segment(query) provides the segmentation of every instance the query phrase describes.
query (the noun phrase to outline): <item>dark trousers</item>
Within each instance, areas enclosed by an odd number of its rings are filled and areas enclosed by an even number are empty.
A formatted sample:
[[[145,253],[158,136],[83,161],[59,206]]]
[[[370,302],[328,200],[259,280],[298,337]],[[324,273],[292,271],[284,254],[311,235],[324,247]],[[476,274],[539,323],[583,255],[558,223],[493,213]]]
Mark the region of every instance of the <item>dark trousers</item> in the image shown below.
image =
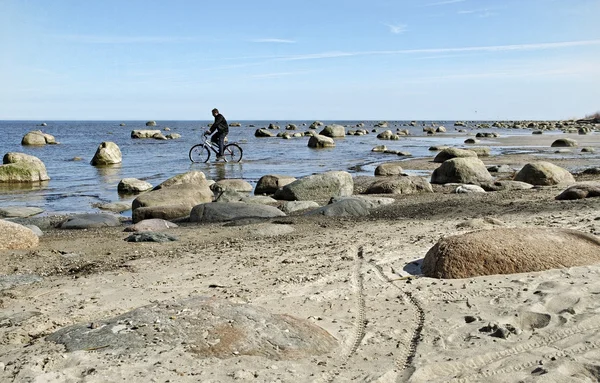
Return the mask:
[[[217,132],[211,136],[211,142],[218,144],[219,148],[219,156],[223,156],[224,152],[224,140],[227,134],[223,133]]]

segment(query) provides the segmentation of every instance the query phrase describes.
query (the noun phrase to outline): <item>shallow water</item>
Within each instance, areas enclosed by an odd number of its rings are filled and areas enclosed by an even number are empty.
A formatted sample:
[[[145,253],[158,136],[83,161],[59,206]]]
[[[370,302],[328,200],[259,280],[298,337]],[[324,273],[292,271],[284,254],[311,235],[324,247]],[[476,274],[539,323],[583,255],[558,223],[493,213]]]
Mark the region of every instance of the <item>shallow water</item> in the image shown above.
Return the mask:
[[[160,121],[156,127],[146,127],[144,121],[46,121],[47,126],[39,126],[41,121],[0,121],[0,155],[10,152],[20,152],[36,156],[44,162],[51,180],[43,185],[31,186],[14,185],[0,187],[0,206],[38,206],[50,214],[98,211],[94,204],[132,200],[131,196],[121,197],[117,192],[117,185],[121,179],[131,177],[145,180],[155,185],[177,174],[192,170],[203,171],[209,179],[241,178],[255,185],[260,177],[267,174],[283,174],[298,177],[331,170],[345,170],[356,175],[372,175],[376,166],[383,162],[403,159],[392,155],[372,152],[373,146],[386,145],[389,149],[407,151],[414,157],[430,157],[433,153],[427,149],[433,145],[461,146],[466,136],[454,136],[450,133],[426,137],[421,126],[413,127],[404,126],[405,121],[389,122],[389,130],[409,129],[412,135],[397,141],[379,141],[374,133],[362,136],[348,136],[336,140],[336,147],[329,149],[312,149],[307,147],[308,137],[290,139],[253,137],[255,130],[273,123],[281,127],[276,133],[284,130],[287,123],[296,123],[299,132],[307,131],[311,121],[240,121],[242,127],[230,127],[229,142],[238,142],[245,152],[241,163],[222,163],[192,164],[188,156],[189,148],[199,142],[202,133],[207,127],[210,121]],[[99,144],[105,141],[115,142],[120,148],[123,158],[122,164],[109,167],[96,167],[89,164]],[[183,137],[173,140],[135,139],[129,138],[133,129],[163,129],[169,126],[171,133],[179,133]],[[33,130],[41,130],[54,136],[60,144],[35,147],[21,145],[21,140],[26,133]],[[322,121],[326,124],[338,123],[352,130],[360,122],[364,123],[364,129],[372,130],[377,121]],[[531,134],[530,130],[494,129],[477,131],[496,131],[503,135]],[[515,148],[492,147],[492,154],[496,155]],[[450,131],[454,131],[453,122],[439,121]],[[122,122],[127,126],[118,126]]]

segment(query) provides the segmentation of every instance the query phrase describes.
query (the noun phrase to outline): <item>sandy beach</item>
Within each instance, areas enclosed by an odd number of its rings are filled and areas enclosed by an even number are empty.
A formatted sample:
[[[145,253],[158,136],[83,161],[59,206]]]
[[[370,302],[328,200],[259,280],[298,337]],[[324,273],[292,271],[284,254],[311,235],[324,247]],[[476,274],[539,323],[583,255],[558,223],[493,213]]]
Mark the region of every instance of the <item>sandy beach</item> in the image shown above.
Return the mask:
[[[454,187],[434,185],[434,193],[392,196],[396,202],[372,210],[368,216],[352,218],[296,215],[259,221],[203,225],[183,222],[167,232],[179,240],[166,243],[129,243],[122,227],[83,230],[57,230],[51,224],[61,218],[48,218],[38,247],[30,250],[0,250],[0,381],[6,382],[362,382],[600,382],[600,264],[536,272],[455,279],[424,278],[420,269],[423,258],[440,238],[480,230],[493,230],[500,227],[572,229],[595,235],[600,231],[600,198],[565,201],[554,200],[565,185],[471,194],[453,194]],[[160,335],[163,322],[155,322],[156,336],[143,347],[117,348],[107,344],[73,351],[45,338],[62,328],[80,323],[89,327],[141,307],[179,302],[200,297],[265,309],[266,313],[295,317],[324,330],[334,339],[330,351],[290,357],[232,354],[213,356],[194,351],[183,335],[174,343]],[[487,166],[505,164],[517,169],[530,162],[544,159],[566,169],[599,167],[573,147],[573,154],[560,157],[549,146],[553,136],[514,138],[518,140],[538,140],[541,152],[481,158]],[[440,166],[429,159],[404,160],[404,170],[432,170]],[[579,146],[600,147],[600,135],[578,136]],[[600,175],[576,175],[576,181],[600,181]],[[173,323],[183,320],[185,309],[166,318]],[[113,327],[113,333],[137,330],[125,321],[122,328]]]

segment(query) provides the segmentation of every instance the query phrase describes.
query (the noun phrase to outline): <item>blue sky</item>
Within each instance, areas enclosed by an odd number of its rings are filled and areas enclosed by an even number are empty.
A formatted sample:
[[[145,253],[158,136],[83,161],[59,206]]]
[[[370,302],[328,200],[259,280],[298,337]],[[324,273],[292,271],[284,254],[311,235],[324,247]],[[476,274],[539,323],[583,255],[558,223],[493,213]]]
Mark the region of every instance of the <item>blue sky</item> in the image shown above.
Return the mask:
[[[219,1],[85,0],[0,0],[0,119],[210,120],[210,110],[217,106],[229,120],[267,120],[320,119],[324,120],[501,119],[560,119],[578,117],[600,110],[600,0],[223,0]]]

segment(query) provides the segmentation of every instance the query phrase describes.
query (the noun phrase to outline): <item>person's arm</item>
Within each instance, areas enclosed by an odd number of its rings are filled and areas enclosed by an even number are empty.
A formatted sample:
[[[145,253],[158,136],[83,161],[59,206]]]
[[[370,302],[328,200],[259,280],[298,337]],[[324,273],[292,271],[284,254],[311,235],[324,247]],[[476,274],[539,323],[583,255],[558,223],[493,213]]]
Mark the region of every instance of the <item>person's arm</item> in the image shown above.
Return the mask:
[[[210,129],[210,131],[211,135],[214,131],[218,129],[219,124],[220,124],[224,121],[224,117],[220,114],[216,116],[215,115],[215,120]]]

